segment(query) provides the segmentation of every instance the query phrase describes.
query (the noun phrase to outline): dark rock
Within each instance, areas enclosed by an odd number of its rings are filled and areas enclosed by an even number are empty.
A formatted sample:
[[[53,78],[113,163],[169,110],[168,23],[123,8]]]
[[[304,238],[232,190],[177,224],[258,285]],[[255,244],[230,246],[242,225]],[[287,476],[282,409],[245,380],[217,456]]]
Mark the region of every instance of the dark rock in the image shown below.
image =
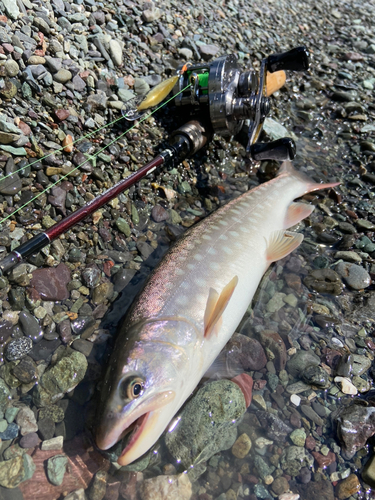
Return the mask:
[[[42,339],[43,335],[43,331],[41,327],[38,322],[33,315],[26,311],[21,311],[19,314],[19,320],[22,330],[26,337],[30,338],[36,343]]]
[[[266,434],[270,439],[283,442],[286,436],[290,434],[293,430],[290,426],[283,422],[280,418],[273,414],[265,412],[257,412],[257,416]]]
[[[13,368],[12,372],[15,377],[22,382],[27,384],[31,382],[37,378],[37,366],[31,357],[25,356],[17,366]]]
[[[294,377],[298,377],[302,375],[306,367],[314,365],[317,366],[320,364],[320,358],[311,350],[306,351],[304,350],[300,350],[287,362],[287,371]]]
[[[152,246],[145,242],[141,241],[139,242],[137,242],[137,248],[139,252],[144,260],[147,260],[149,256],[153,253],[154,249]]]
[[[72,332],[71,323],[69,319],[68,319],[61,321],[57,326],[57,330],[61,339],[64,344],[66,344],[70,343],[73,337],[72,336]]]
[[[53,340],[49,341],[43,338],[38,344],[36,344],[28,354],[35,361],[48,360],[59,346],[61,343],[60,339]]]
[[[5,343],[11,335],[13,331],[13,326],[9,321],[5,320],[0,320],[0,341],[1,343]]]
[[[306,276],[304,280],[304,284],[309,288],[320,293],[326,293],[335,295],[339,295],[343,289],[343,285],[339,276],[336,272],[331,269],[316,269],[318,270],[313,270]]]
[[[330,385],[329,378],[328,374],[322,367],[314,365],[309,365],[311,366],[307,366],[303,372],[303,380],[307,383],[322,388],[326,388]]]
[[[267,348],[274,354],[275,358],[273,362],[277,371],[283,370],[285,368],[287,357],[286,347],[284,342],[278,333],[270,330],[264,330],[260,332],[259,331],[258,336],[259,340],[263,347]]]
[[[120,293],[127,285],[132,279],[135,275],[136,271],[132,269],[121,269],[114,275],[113,279],[114,285],[114,291]]]
[[[235,333],[224,349],[224,353],[227,353],[227,358],[229,365],[233,359],[235,366],[238,362],[244,370],[260,370],[266,366],[267,359],[262,346],[257,340],[241,334]]]
[[[100,280],[101,276],[101,272],[98,267],[94,264],[90,264],[92,265],[87,266],[82,273],[82,278],[85,284],[88,288],[95,288],[98,284]]]
[[[36,432],[32,432],[32,433],[27,434],[22,437],[19,443],[20,447],[25,449],[32,448],[36,447],[39,444],[40,440]]]
[[[7,428],[4,432],[0,433],[0,439],[2,439],[4,441],[15,439],[18,436],[19,432],[19,426],[15,423],[13,422],[9,424]]]
[[[303,484],[292,487],[292,491],[300,494],[300,500],[334,500],[334,492],[333,487],[330,481],[324,480],[311,482],[307,484]]]
[[[38,421],[38,433],[42,440],[46,440],[50,439],[54,436],[55,430],[55,425],[54,421],[50,418],[44,418],[39,420]]]
[[[155,222],[161,222],[166,220],[169,218],[169,214],[167,210],[165,209],[160,205],[156,205],[152,208],[151,215],[152,217]]]
[[[72,347],[83,354],[87,357],[89,356],[93,348],[93,343],[86,340],[78,339],[73,342]]]
[[[65,264],[61,263],[55,268],[51,268],[39,269],[33,272],[33,276],[30,285],[36,288],[43,300],[64,300],[70,297],[66,286],[71,279],[69,268]]]
[[[344,457],[349,460],[352,458],[357,451],[365,446],[367,439],[368,439],[375,434],[375,407],[369,406],[368,407],[357,404],[353,404],[346,407],[340,408],[335,417],[337,424],[337,434],[340,440],[343,444],[342,448]]]

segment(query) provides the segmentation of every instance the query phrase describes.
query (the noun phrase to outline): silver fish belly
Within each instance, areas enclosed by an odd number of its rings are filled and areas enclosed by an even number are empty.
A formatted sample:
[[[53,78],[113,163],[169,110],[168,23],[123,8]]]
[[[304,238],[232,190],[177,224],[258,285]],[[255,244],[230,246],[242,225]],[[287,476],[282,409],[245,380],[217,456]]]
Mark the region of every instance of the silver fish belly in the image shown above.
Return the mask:
[[[316,184],[295,171],[290,163],[285,163],[278,177],[244,194],[221,208],[188,231],[167,254],[152,274],[128,315],[118,337],[105,379],[99,416],[97,443],[100,449],[108,449],[132,429],[131,437],[118,462],[122,465],[128,464],[146,452],[157,440],[180,407],[184,403],[234,332],[246,311],[265,271],[271,263],[286,256],[302,242],[302,235],[285,231],[312,213],[314,207],[304,203],[293,203],[294,199],[308,192],[337,185],[338,183]]]

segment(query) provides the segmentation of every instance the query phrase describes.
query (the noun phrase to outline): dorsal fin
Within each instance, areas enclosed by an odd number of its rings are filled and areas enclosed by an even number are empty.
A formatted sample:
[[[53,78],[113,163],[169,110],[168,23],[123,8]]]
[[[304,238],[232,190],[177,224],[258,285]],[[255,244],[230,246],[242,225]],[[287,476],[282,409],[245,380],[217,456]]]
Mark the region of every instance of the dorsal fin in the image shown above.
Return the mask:
[[[217,333],[221,327],[222,315],[225,310],[230,299],[238,283],[238,278],[236,275],[223,289],[220,296],[217,291],[210,287],[209,295],[204,316],[204,337],[209,338],[213,333]]]

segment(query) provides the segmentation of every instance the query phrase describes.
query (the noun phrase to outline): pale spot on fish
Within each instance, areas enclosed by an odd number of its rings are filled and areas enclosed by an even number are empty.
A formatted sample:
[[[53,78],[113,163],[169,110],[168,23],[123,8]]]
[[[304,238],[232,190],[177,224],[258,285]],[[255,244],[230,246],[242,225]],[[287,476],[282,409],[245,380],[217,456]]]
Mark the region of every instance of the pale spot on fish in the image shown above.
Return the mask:
[[[220,269],[220,265],[216,262],[210,262],[209,265],[209,267],[215,271],[219,271]]]
[[[185,273],[186,272],[182,269],[178,268],[177,270],[176,268],[176,275],[181,276],[183,276]]]
[[[229,234],[233,237],[238,237],[239,235],[239,233],[235,231],[229,231]]]
[[[199,261],[203,259],[203,256],[201,254],[197,253],[192,257],[196,260]]]
[[[220,239],[225,241],[228,240],[228,237],[224,234],[223,233],[220,237]]]
[[[206,284],[206,280],[201,278],[195,278],[194,283],[198,286],[205,286]]]
[[[203,234],[205,235],[202,235],[202,239],[203,239],[208,241],[212,239],[212,237],[207,234]]]
[[[231,212],[239,215],[242,214],[241,210],[240,210],[233,208],[232,207]]]
[[[189,300],[188,296],[184,295],[181,295],[176,298],[176,303],[180,305],[187,305],[189,301]]]
[[[233,252],[231,248],[226,246],[221,249],[226,253],[226,254],[231,255]]]
[[[216,249],[212,247],[208,250],[208,254],[212,255],[216,255],[217,253]]]
[[[224,220],[220,220],[219,223],[220,224],[224,226],[227,226],[228,224],[228,222]]]
[[[191,263],[189,263],[185,266],[190,270],[194,270],[195,269],[195,265]]]

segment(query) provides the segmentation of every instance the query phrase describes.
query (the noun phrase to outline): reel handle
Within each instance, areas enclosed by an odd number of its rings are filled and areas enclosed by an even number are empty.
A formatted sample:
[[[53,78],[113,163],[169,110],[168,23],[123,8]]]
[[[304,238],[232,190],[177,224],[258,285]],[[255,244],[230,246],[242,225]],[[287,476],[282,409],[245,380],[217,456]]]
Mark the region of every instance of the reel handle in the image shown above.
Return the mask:
[[[278,161],[293,160],[296,154],[296,146],[294,141],[290,138],[286,137],[267,143],[255,143],[250,146],[250,153],[252,158],[257,161],[268,160],[276,160]]]
[[[280,70],[303,71],[308,69],[309,65],[309,52],[305,46],[301,46],[292,49],[286,52],[272,55],[268,56],[267,61],[267,68],[268,72],[273,73]]]

